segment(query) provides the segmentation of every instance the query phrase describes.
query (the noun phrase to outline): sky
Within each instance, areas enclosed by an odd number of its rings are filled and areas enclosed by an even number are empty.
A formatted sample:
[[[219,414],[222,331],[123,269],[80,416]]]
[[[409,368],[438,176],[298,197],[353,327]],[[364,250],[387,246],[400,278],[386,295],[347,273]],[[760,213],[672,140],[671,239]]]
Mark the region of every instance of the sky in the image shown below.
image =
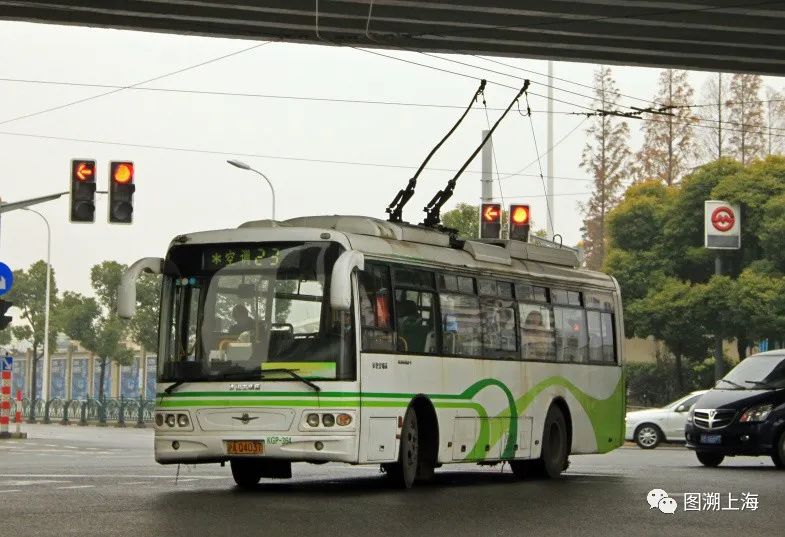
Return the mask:
[[[278,220],[310,214],[360,214],[386,219],[384,209],[462,112],[483,76],[489,81],[485,94],[488,111],[479,102],[461,126],[431,161],[403,215],[412,223],[423,220],[422,208],[447,182],[480,142],[481,131],[493,123],[527,77],[532,79],[531,92],[546,95],[544,75],[548,67],[545,61],[503,58],[509,68],[474,57],[442,56],[450,60],[404,51],[380,51],[401,61],[350,48],[250,41],[0,21],[0,198],[15,201],[69,190],[70,159],[96,159],[99,191],[107,189],[109,160],[129,160],[135,163],[134,223],[129,226],[107,224],[107,196],[97,196],[95,224],[68,223],[68,196],[33,207],[48,218],[52,231],[51,259],[59,289],[89,293],[89,267],[109,258],[127,264],[146,256],[162,257],[171,239],[180,233],[235,227],[246,221],[271,217],[270,187],[257,175],[228,166],[226,159],[240,159],[266,174],[275,187]],[[510,202],[529,202],[536,227],[545,227],[545,205],[535,149],[546,152],[546,100],[531,95],[531,119],[513,109],[494,135],[495,160],[494,195]],[[555,164],[554,228],[571,245],[580,239],[581,214],[578,203],[588,200],[593,183],[579,165],[588,124],[582,116],[559,113],[554,118]],[[24,210],[1,215],[0,260],[14,268],[25,268],[46,255],[46,228],[39,217]],[[635,67],[613,67],[619,90],[627,96],[652,99],[660,70]],[[479,203],[481,158],[477,157],[462,177],[445,211],[461,202]],[[595,65],[555,62],[554,76],[590,86]],[[591,89],[555,80],[555,98],[589,107]],[[127,89],[69,106],[63,105],[112,91],[108,88],[37,83],[43,81],[126,87],[180,70],[177,74],[138,86],[155,90]],[[270,96],[449,105],[455,108],[274,98]],[[631,146],[637,149],[642,139],[639,122],[631,122]],[[708,73],[691,72],[697,100]],[[556,102],[556,112],[581,111],[574,106]],[[782,79],[766,78],[766,84],[782,90]],[[480,65],[479,70],[456,62]],[[626,105],[642,102],[624,98]]]

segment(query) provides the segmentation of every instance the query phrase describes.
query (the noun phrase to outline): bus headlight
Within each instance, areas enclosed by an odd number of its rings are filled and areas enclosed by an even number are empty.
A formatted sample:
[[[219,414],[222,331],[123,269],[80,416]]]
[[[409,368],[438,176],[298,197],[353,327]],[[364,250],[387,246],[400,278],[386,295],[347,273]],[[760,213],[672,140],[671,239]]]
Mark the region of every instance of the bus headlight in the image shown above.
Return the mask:
[[[320,422],[319,415],[315,413],[311,413],[307,415],[306,422],[309,426],[314,427],[318,427]]]
[[[170,427],[175,427],[176,423],[176,418],[174,414],[167,414],[165,420],[166,425]]]
[[[189,426],[190,425],[189,418],[187,414],[178,414],[177,417],[177,425],[184,428]]]
[[[336,423],[340,426],[347,426],[351,424],[352,420],[352,416],[348,414],[344,413],[342,413],[337,415],[336,419]]]
[[[155,417],[155,422],[158,427],[162,427],[164,424],[164,415],[160,413],[157,413]]]
[[[335,416],[332,414],[324,414],[322,417],[322,422],[325,427],[331,427],[335,425]]]

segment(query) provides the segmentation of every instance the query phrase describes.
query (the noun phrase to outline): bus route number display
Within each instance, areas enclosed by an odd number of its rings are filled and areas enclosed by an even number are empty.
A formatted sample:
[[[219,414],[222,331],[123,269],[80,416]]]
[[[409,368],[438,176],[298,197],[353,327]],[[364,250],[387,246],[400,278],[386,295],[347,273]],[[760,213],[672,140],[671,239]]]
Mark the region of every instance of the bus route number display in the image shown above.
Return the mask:
[[[217,270],[231,265],[277,267],[280,260],[280,248],[269,248],[259,247],[242,246],[240,247],[223,247],[207,248],[203,253],[203,269],[208,270]]]

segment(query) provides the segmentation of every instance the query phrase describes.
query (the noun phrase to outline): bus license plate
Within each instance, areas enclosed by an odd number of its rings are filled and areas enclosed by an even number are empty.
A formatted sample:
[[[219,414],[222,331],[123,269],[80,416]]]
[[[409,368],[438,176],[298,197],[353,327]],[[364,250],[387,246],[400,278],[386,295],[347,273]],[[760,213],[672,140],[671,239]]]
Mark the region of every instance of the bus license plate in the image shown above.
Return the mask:
[[[702,434],[701,437],[701,443],[706,444],[721,444],[721,435],[714,435]]]
[[[264,444],[262,441],[252,440],[254,441],[246,440],[231,440],[227,441],[227,453],[231,455],[260,455],[264,453]]]

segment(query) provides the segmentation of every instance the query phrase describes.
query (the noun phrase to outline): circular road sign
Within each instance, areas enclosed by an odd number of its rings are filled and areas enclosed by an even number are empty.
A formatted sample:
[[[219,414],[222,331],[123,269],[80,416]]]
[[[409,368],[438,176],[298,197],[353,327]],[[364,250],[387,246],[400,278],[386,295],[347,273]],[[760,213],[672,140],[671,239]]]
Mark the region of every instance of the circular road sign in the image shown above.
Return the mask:
[[[0,262],[0,296],[4,295],[11,290],[13,283],[13,273],[9,266],[4,263]]]
[[[734,212],[732,209],[726,206],[717,207],[712,213],[711,218],[712,225],[715,229],[721,232],[726,232],[730,230],[734,227],[736,219]]]

